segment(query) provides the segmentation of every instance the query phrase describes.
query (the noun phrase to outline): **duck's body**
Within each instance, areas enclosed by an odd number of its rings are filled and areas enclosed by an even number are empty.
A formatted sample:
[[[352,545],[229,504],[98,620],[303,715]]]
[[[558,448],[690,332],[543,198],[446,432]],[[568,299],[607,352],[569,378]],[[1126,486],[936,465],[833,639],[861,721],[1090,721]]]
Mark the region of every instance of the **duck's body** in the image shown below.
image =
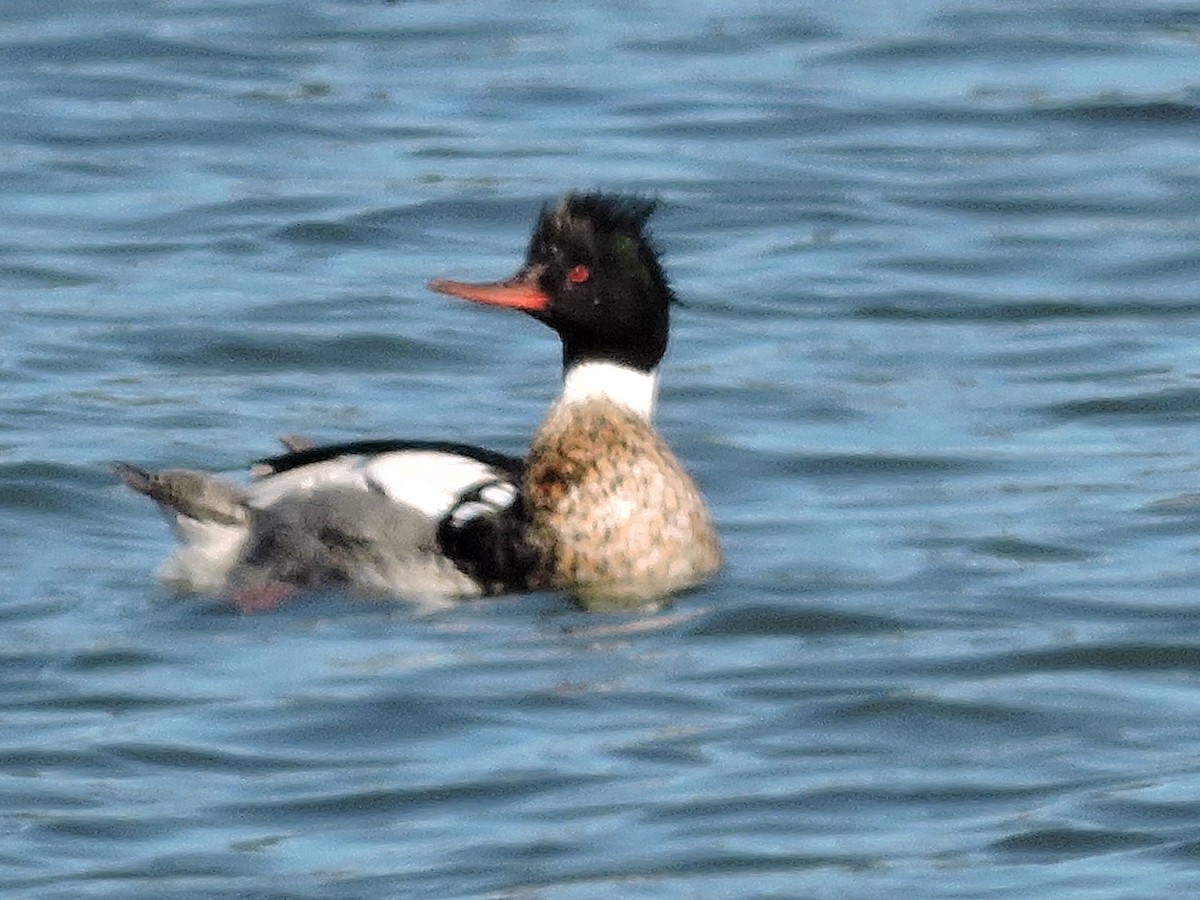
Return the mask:
[[[548,586],[588,602],[607,599],[622,603],[651,601],[706,580],[721,566],[720,546],[707,506],[692,480],[651,425],[659,363],[666,348],[670,291],[643,227],[653,205],[593,195],[570,195],[539,217],[524,268],[511,280],[490,284],[433,281],[434,290],[487,304],[520,309],[554,328],[563,343],[564,390],[539,428],[525,461],[466,445],[433,442],[373,441],[314,448],[305,441],[286,442],[291,452],[259,462],[254,481],[244,487],[204,473],[180,470],[151,473],[123,463],[116,469],[128,486],[158,501],[183,545],[159,573],[175,589],[227,595],[245,609],[269,606],[298,589],[342,584],[373,595],[470,597]]]
[[[149,473],[124,463],[116,468],[126,484],[158,502],[182,545],[161,567],[157,576],[174,591],[225,595],[245,609],[269,606],[297,590],[343,585],[368,595],[419,598],[482,596],[522,588],[532,565],[524,555],[520,501],[521,461],[465,445],[430,442],[374,441],[304,449],[259,461],[255,467],[256,478],[245,486],[205,473],[180,469]]]
[[[721,551],[708,508],[693,481],[642,412],[643,407],[601,392],[575,397],[568,390],[550,411],[536,435],[529,453],[525,497],[532,543],[541,549],[536,579],[550,586],[567,590],[582,598],[625,602],[665,596],[708,579],[720,565]],[[610,373],[609,385],[620,380],[620,374]]]

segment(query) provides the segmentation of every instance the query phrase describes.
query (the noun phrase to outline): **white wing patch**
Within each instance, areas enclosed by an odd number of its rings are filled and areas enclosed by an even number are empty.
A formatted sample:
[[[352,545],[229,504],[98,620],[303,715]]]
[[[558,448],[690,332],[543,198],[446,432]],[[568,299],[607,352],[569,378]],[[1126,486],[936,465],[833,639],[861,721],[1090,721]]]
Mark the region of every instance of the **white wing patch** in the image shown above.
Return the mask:
[[[417,508],[432,519],[438,519],[448,512],[461,494],[483,483],[497,478],[498,474],[493,468],[477,460],[451,453],[432,451],[405,451],[374,456],[367,467],[367,479],[391,499]]]
[[[435,521],[451,509],[460,495],[486,482],[504,478],[491,467],[475,459],[448,452],[423,451],[398,451],[372,455],[352,454],[303,466],[263,478],[250,484],[248,490],[250,504],[258,508],[267,508],[287,496],[305,495],[319,489],[336,487],[380,491],[391,500],[414,508]],[[515,497],[515,489],[502,480],[486,491],[508,491],[504,506]]]
[[[516,486],[508,481],[496,481],[481,489],[479,497],[485,502],[498,509],[506,508],[514,502],[517,495]]]

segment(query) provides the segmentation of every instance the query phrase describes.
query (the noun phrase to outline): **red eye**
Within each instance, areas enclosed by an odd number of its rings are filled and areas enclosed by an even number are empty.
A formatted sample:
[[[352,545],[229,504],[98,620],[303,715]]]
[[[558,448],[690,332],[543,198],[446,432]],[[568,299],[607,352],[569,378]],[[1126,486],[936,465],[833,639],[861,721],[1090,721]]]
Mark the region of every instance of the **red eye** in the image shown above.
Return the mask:
[[[587,281],[590,276],[590,271],[585,265],[577,265],[568,272],[568,280],[575,284],[580,284]]]

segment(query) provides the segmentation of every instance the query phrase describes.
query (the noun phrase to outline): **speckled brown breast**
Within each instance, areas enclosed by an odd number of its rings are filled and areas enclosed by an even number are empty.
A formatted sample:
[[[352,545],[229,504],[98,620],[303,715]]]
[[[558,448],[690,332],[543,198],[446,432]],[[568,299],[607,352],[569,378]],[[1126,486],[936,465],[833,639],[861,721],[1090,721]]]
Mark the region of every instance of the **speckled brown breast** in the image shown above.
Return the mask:
[[[711,578],[721,564],[721,548],[709,511],[698,489],[658,434],[637,415],[607,400],[597,399],[554,407],[543,424],[530,451],[526,487],[535,538],[543,547],[546,562],[539,581],[587,600],[650,601]]]

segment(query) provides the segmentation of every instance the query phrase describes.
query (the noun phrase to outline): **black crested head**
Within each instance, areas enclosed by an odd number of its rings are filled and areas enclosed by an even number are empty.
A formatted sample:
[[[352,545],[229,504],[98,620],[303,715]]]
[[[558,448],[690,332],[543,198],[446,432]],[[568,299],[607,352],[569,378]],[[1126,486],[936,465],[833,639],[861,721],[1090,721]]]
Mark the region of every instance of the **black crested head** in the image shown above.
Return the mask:
[[[589,360],[608,361],[650,372],[665,354],[669,328],[669,306],[675,299],[645,226],[656,205],[655,201],[595,193],[571,194],[542,209],[532,234],[525,269],[549,299],[545,307],[530,313],[556,330],[563,343],[564,367]]]

